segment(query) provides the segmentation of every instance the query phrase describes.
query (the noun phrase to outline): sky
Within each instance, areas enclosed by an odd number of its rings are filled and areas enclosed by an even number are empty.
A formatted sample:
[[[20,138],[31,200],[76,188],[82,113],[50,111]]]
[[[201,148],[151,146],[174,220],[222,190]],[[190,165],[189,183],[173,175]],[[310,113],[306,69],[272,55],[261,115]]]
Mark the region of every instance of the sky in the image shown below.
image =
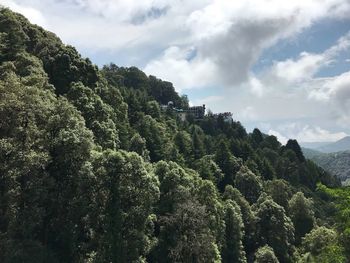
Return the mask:
[[[188,95],[192,105],[204,104],[214,112],[232,111],[235,120],[242,122],[249,132],[256,127],[266,133],[276,135],[283,144],[289,138],[296,139],[300,142],[322,142],[335,141],[350,134],[350,0],[295,0],[291,1],[271,0],[89,0],[0,0],[0,4],[24,15],[33,23],[40,25],[58,35],[64,43],[75,46],[82,55],[89,58],[100,67],[111,62],[121,66],[137,66],[148,74],[172,82],[179,93]]]

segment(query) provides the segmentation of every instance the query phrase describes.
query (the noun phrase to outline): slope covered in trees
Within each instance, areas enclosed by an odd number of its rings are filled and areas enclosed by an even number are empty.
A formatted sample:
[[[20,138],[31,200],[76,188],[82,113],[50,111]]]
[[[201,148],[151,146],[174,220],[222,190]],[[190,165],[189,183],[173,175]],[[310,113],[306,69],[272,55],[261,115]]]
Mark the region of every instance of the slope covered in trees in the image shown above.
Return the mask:
[[[312,262],[330,258],[340,263],[349,258],[348,239],[338,233],[337,214],[327,190],[340,185],[337,180],[305,158],[297,142],[292,139],[283,147],[274,136],[266,136],[256,129],[249,135],[239,122],[225,122],[223,118],[209,115],[199,122],[192,117],[182,122],[172,110],[162,111],[160,105],[172,100],[179,109],[189,107],[187,98],[176,93],[172,84],[144,74],[138,68],[123,68],[112,64],[99,69],[87,59],[82,58],[73,47],[64,45],[55,35],[29,23],[23,16],[2,8],[0,14],[0,262],[224,262]]]
[[[343,184],[350,184],[350,151],[337,152],[331,153],[323,153],[318,151],[307,149],[303,149],[305,156],[313,161],[318,165],[341,180]]]

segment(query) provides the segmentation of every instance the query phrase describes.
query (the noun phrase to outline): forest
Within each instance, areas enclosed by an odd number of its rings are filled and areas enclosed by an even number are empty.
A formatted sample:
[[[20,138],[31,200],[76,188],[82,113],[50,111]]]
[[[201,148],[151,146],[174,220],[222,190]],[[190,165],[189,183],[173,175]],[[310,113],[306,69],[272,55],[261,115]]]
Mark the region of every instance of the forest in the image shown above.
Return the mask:
[[[56,35],[30,23],[25,17],[6,8],[0,8],[0,262],[9,263],[46,262],[121,262],[182,262],[186,263],[215,262],[253,262],[258,263],[321,262],[344,263],[350,261],[350,188],[341,187],[340,181],[305,157],[297,141],[291,139],[283,146],[275,136],[263,134],[258,128],[248,133],[239,121],[227,121],[220,115],[207,114],[201,121],[189,115],[184,122],[172,109],[163,110],[160,106],[172,101],[177,108],[185,109],[189,107],[188,97],[177,93],[172,83],[147,75],[136,67],[124,68],[111,63],[99,69],[87,58],[83,58],[74,47],[63,44]]]

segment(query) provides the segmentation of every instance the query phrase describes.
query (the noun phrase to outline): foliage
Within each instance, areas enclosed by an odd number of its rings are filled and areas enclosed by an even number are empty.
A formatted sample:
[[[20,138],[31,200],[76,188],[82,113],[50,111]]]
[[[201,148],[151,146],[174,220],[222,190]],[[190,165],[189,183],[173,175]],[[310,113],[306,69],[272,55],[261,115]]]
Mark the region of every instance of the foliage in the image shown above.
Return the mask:
[[[306,259],[319,261],[333,259],[338,263],[349,259],[350,224],[349,219],[349,188],[338,188],[339,182],[311,161],[305,159],[297,142],[292,139],[283,147],[275,137],[266,135],[257,129],[249,134],[239,121],[225,121],[222,115],[207,114],[202,121],[191,117],[182,122],[171,106],[184,110],[190,105],[187,96],[178,94],[171,83],[146,74],[135,67],[125,68],[111,64],[99,69],[88,59],[82,57],[75,48],[64,44],[54,34],[28,22],[27,18],[0,7],[0,262],[11,262],[244,262],[289,262]],[[334,202],[338,213],[336,219],[331,219]],[[315,225],[328,225],[330,229],[322,228]],[[319,191],[315,192],[317,183],[321,183]]]
[[[264,247],[260,247],[255,254],[255,259],[254,263],[279,263],[278,259],[276,257],[272,248],[266,245]]]

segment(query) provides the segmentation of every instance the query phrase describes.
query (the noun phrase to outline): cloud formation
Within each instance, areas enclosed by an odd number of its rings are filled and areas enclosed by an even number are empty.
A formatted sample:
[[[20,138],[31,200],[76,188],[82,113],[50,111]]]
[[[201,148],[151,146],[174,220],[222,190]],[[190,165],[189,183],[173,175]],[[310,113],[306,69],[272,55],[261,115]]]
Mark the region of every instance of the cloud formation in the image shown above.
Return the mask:
[[[112,61],[125,66],[135,65],[141,67],[145,72],[173,82],[177,90],[184,93],[211,89],[210,95],[191,98],[194,103],[207,103],[209,107],[215,111],[232,111],[237,119],[248,125],[268,124],[264,131],[279,133],[282,139],[287,136],[297,137],[304,141],[314,138],[321,140],[333,140],[343,135],[342,131],[349,133],[350,117],[350,71],[330,76],[318,76],[319,72],[331,68],[342,52],[349,49],[350,43],[349,34],[343,36],[331,46],[320,52],[304,50],[297,55],[280,59],[254,69],[264,52],[283,43],[292,41],[305,31],[321,21],[350,19],[350,0],[297,0],[291,1],[269,0],[246,0],[238,1],[216,0],[193,0],[189,1],[177,0],[62,0],[0,0],[0,4],[7,6],[25,15],[32,21],[56,33],[64,42],[77,46],[85,55],[93,55],[99,62],[108,63]],[[281,123],[297,123],[294,133],[289,133],[281,127]],[[333,131],[334,125],[342,132]],[[347,61],[348,57],[341,60]]]

